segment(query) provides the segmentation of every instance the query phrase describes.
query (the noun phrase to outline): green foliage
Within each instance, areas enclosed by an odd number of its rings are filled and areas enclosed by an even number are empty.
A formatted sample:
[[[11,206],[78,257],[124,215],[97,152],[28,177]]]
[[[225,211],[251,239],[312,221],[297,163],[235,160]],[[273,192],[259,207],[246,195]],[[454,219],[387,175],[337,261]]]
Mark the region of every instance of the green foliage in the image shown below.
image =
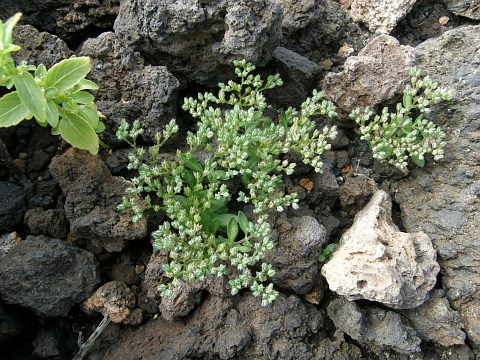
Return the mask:
[[[330,244],[321,249],[320,254],[318,258],[319,263],[323,263],[332,255],[336,245],[332,243]]]
[[[139,220],[146,209],[165,212],[168,219],[152,235],[155,248],[168,250],[171,261],[163,270],[172,282],[158,286],[162,296],[167,296],[184,281],[203,280],[207,275],[229,276],[232,295],[244,288],[250,288],[254,295],[261,297],[263,306],[272,302],[277,294],[272,284],[264,284],[275,272],[264,260],[266,253],[274,247],[269,237],[270,227],[267,221],[267,213],[271,210],[283,211],[287,207],[298,208],[296,194],[286,195],[280,190],[284,174],[292,174],[295,164],[281,158],[290,151],[296,151],[302,155],[304,162],[313,166],[316,171],[322,171],[320,155],[331,146],[326,141],[337,136],[335,127],[318,130],[310,117],[318,115],[336,116],[333,103],[321,99],[323,94],[316,92],[302,104],[300,112],[290,107],[276,120],[265,116],[266,103],[263,91],[282,85],[279,75],[269,76],[265,82],[257,75],[253,75],[254,66],[244,61],[237,61],[235,71],[241,82],[230,81],[226,84],[219,84],[220,90],[217,97],[211,93],[199,94],[197,99],[186,98],[182,108],[198,120],[197,133],[187,133],[188,151],[177,151],[176,160],[161,160],[158,149],[179,129],[173,119],[162,133],[156,135],[156,144],[147,149],[137,146],[136,139],[143,131],[136,120],[131,129],[124,120],[117,133],[118,138],[126,141],[137,150],[130,156],[129,169],[137,170],[139,175],[132,179],[133,187],[126,191],[130,194],[144,196],[140,202],[133,196],[124,198],[118,209],[132,208],[135,212],[134,221]],[[232,213],[230,209],[239,207],[241,203],[249,204],[254,212],[248,217],[243,211]],[[235,193],[229,187],[234,182],[243,186]],[[200,153],[205,160],[197,160]]]
[[[423,167],[425,163],[425,154],[432,154],[435,160],[443,159],[444,149],[444,132],[424,117],[430,110],[431,105],[451,98],[451,94],[444,89],[438,88],[438,84],[430,79],[421,75],[419,70],[412,68],[409,73],[412,82],[404,88],[402,102],[397,104],[395,112],[389,112],[388,108],[384,108],[381,115],[377,115],[372,119],[373,112],[368,108],[362,110],[356,108],[350,115],[360,127],[361,139],[367,141],[373,153],[374,158],[383,161],[387,161],[402,171],[406,172],[409,159],[418,166]]]
[[[94,97],[85,90],[99,89],[96,84],[84,78],[91,70],[90,58],[84,57],[74,57],[62,61],[56,64],[49,70],[42,64],[37,67],[23,63],[16,65],[11,55],[12,52],[20,50],[19,46],[12,44],[12,31],[22,14],[17,14],[4,23],[0,22],[0,85],[14,90],[0,98],[0,127],[8,127],[16,125],[24,120],[28,120],[34,117],[38,124],[43,127],[51,125],[53,134],[62,136],[66,141],[75,147],[87,150],[93,154],[98,153],[99,143],[98,133],[102,132],[105,128],[100,119],[101,115],[97,110],[94,103]]]

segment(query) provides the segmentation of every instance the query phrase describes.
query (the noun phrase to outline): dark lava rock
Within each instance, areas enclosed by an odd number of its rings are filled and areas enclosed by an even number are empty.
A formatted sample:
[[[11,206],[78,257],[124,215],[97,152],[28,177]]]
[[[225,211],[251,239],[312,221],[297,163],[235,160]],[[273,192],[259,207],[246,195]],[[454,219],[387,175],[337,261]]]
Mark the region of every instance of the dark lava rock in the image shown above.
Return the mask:
[[[25,211],[25,192],[23,188],[7,182],[0,182],[0,203],[0,231],[11,231],[15,229],[15,227],[21,220]]]
[[[81,151],[74,149],[70,149],[62,155],[55,157],[50,164],[50,170],[52,175],[59,184],[66,197],[65,204],[65,213],[70,222],[70,229],[73,235],[88,240],[89,248],[97,252],[104,250],[109,252],[122,251],[127,241],[143,238],[146,234],[146,222],[144,218],[135,223],[131,223],[131,214],[127,212],[119,212],[116,208],[130,183],[120,177],[112,176],[108,168],[99,156],[94,156],[85,151]]]
[[[54,209],[44,210],[38,206],[37,208],[29,209],[25,212],[24,222],[30,229],[31,234],[36,235],[47,235],[61,239],[67,235],[68,231],[68,222],[63,209]]]
[[[99,282],[99,272],[97,262],[92,254],[62,241],[57,239],[48,238],[44,236],[29,236],[0,259],[0,295],[8,303],[24,306],[41,316],[50,317],[66,316],[72,306],[88,297]]]

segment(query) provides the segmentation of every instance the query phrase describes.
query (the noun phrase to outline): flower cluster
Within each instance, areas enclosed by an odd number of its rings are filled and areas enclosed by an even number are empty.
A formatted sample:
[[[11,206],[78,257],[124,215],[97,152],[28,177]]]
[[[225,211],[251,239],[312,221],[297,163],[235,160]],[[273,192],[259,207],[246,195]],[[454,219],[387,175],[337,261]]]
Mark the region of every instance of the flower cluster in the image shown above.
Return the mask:
[[[355,109],[350,115],[360,127],[361,139],[367,141],[373,153],[374,158],[383,161],[387,161],[404,172],[407,168],[409,159],[418,166],[423,167],[425,163],[425,154],[432,154],[435,160],[443,159],[444,149],[444,132],[424,117],[430,110],[431,105],[451,98],[451,94],[444,89],[438,88],[438,84],[430,79],[421,75],[419,70],[412,68],[409,73],[412,82],[404,88],[402,103],[398,103],[395,112],[389,112],[388,108],[384,108],[381,114],[371,119],[373,112],[368,108],[363,110]]]
[[[237,61],[235,72],[240,79],[240,83],[219,84],[220,90],[217,96],[211,93],[199,94],[197,98],[186,98],[182,108],[198,120],[196,133],[188,132],[187,137],[188,151],[177,151],[176,157],[168,159],[159,157],[159,149],[178,128],[173,120],[156,139],[156,144],[147,150],[136,145],[136,139],[142,132],[137,121],[131,130],[126,122],[122,123],[116,135],[136,149],[130,157],[129,169],[138,170],[138,176],[132,179],[133,186],[127,193],[143,196],[142,201],[126,196],[118,209],[132,208],[135,214],[134,221],[141,218],[145,210],[164,211],[168,219],[152,235],[154,247],[168,251],[171,262],[162,269],[172,282],[158,286],[162,296],[168,296],[184,281],[202,280],[207,276],[229,276],[232,295],[244,288],[249,288],[255,296],[261,297],[263,306],[271,303],[278,293],[271,284],[265,284],[275,273],[270,264],[264,262],[266,254],[274,245],[269,237],[270,227],[267,221],[267,212],[271,210],[283,211],[287,207],[298,208],[298,200],[294,194],[288,195],[280,191],[284,175],[292,174],[296,164],[283,159],[286,152],[297,151],[302,155],[305,163],[312,165],[317,172],[322,170],[320,155],[331,146],[326,141],[337,136],[335,127],[318,130],[312,116],[336,116],[335,108],[331,102],[323,100],[319,91],[303,103],[300,112],[290,107],[275,120],[264,115],[267,106],[263,91],[283,84],[278,75],[269,76],[266,81],[251,73],[256,67],[245,61]],[[249,219],[242,210],[234,214],[230,209],[240,207],[242,203],[252,205],[253,211]],[[239,191],[228,188],[232,182],[240,185]]]

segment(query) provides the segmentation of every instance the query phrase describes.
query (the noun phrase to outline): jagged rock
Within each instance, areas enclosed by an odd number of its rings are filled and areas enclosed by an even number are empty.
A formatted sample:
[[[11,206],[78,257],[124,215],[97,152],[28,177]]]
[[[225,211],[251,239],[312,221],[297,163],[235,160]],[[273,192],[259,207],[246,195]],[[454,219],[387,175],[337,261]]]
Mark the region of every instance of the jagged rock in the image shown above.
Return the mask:
[[[314,186],[312,190],[308,194],[306,198],[307,202],[321,209],[328,207],[333,207],[337,200],[339,195],[340,188],[338,183],[334,174],[331,166],[324,164],[322,173],[314,173],[311,178]]]
[[[13,43],[17,45],[21,46],[21,51],[15,52],[14,57],[16,62],[27,61],[27,63],[36,65],[43,64],[49,69],[56,63],[62,60],[70,57],[73,53],[64,41],[56,36],[46,32],[41,32],[30,25],[19,25],[14,28],[13,37]]]
[[[25,210],[25,193],[24,189],[16,185],[6,182],[0,181],[0,202],[0,231],[10,231],[14,230],[16,225],[20,222],[23,217]]]
[[[452,310],[442,290],[437,290],[432,293],[432,297],[419,307],[413,309],[405,310],[401,312],[410,322],[421,338],[428,341],[432,341],[443,346],[447,346],[461,345],[465,343],[465,334],[462,330],[463,324],[460,322],[458,312]]]
[[[120,177],[112,176],[108,168],[103,162],[99,156],[95,156],[83,151],[71,148],[63,154],[52,159],[50,170],[54,178],[59,184],[66,197],[65,202],[65,212],[70,224],[70,231],[74,235],[89,241],[89,248],[97,252],[104,250],[110,252],[122,250],[127,241],[143,238],[146,234],[146,220],[142,219],[135,223],[131,222],[131,214],[127,212],[119,212],[116,208],[129,185],[127,181]]]
[[[126,332],[119,336],[102,356],[106,359],[124,359],[141,357],[147,359],[157,358],[160,353],[162,359],[169,360],[185,358],[218,358],[222,359],[243,358],[263,360],[277,358],[288,360],[309,360],[314,358],[316,344],[310,344],[305,340],[319,331],[323,325],[323,317],[321,312],[311,305],[305,304],[297,297],[280,295],[271,306],[262,307],[259,300],[249,293],[233,298],[224,298],[210,295],[202,303],[188,318],[181,322],[166,322],[160,319],[148,323],[141,328]]]
[[[3,0],[0,12],[0,18],[5,19],[13,15],[17,12],[24,13],[22,20],[38,28],[54,34],[67,41],[77,42],[83,40],[93,33],[97,33],[111,29],[119,8],[119,0],[51,0],[31,1]]]
[[[395,0],[386,2],[383,0],[353,0],[351,7],[351,12],[352,18],[356,21],[364,23],[372,32],[388,33],[395,28],[397,22],[403,18],[413,7],[416,1],[417,0]]]
[[[457,15],[462,16],[476,20],[480,20],[480,6],[477,1],[473,0],[444,0],[444,2],[447,6],[448,10]]]
[[[355,177],[348,177],[345,182],[340,188],[340,193],[339,198],[342,209],[344,211],[351,215],[355,215],[359,211],[366,205],[369,200],[371,195],[376,191],[376,185],[374,181],[365,177],[361,176]]]
[[[34,347],[32,355],[36,358],[43,359],[55,359],[60,358],[61,354],[60,345],[58,337],[54,332],[47,330],[42,329],[33,341],[32,345]]]
[[[298,294],[304,294],[311,290],[314,285],[316,276],[318,276],[318,255],[321,247],[326,242],[325,231],[324,227],[317,222],[313,217],[307,216],[288,218],[284,215],[277,220],[275,231],[274,248],[267,253],[266,261],[272,265],[276,272],[271,281],[278,286],[292,290]]]
[[[117,323],[130,323],[130,319],[135,302],[135,294],[122,281],[112,281],[103,285],[89,298],[82,304],[82,309],[88,313],[99,312],[106,316],[108,315],[111,321]]]
[[[19,244],[22,239],[21,238],[16,232],[14,232],[10,233],[4,234],[0,236],[0,257],[6,254],[13,248],[17,245]]]
[[[328,73],[324,80],[322,88],[327,98],[332,99],[341,111],[348,113],[358,107],[367,107],[375,108],[380,104],[393,98],[397,94],[401,92],[408,79],[408,69],[413,65],[413,47],[400,45],[396,39],[387,35],[380,35],[366,45],[357,56],[349,57],[344,65],[344,70],[340,73]]]
[[[24,306],[41,316],[50,317],[66,316],[72,306],[88,297],[99,282],[99,272],[98,265],[93,254],[56,239],[48,238],[44,236],[28,236],[26,240],[21,242],[0,259],[0,295],[8,303]]]
[[[52,236],[52,237],[62,239],[68,234],[68,221],[65,215],[65,211],[62,209],[52,209],[44,210],[39,207],[35,208],[31,208],[26,211],[24,218],[24,222],[30,229],[30,233],[34,235],[38,235],[40,234]]]
[[[385,348],[390,348],[397,352],[409,354],[421,351],[420,346],[421,340],[416,335],[415,331],[402,316],[394,312],[371,306],[360,307],[356,302],[351,302],[343,298],[332,300],[327,308],[327,313],[330,318],[334,322],[335,326],[352,338],[364,344],[369,344],[381,350]]]
[[[203,84],[210,84],[213,79],[222,78],[227,66],[231,66],[233,60],[246,59],[260,66],[265,65],[270,59],[274,50],[279,44],[281,38],[282,8],[279,3],[265,0],[221,0],[213,2],[199,2],[195,0],[171,0],[159,2],[152,2],[145,0],[123,1],[114,28],[116,33],[127,43],[150,59],[151,63],[165,65],[175,74],[180,73],[188,80]]]
[[[480,74],[477,69],[480,58],[480,26],[469,26],[449,31],[437,38],[427,41],[415,48],[415,64],[433,79],[453,92],[453,100],[435,108],[430,112],[430,119],[443,128],[446,134],[445,159],[432,166],[414,170],[408,178],[401,182],[395,197],[402,211],[402,221],[407,232],[424,231],[430,236],[439,255],[439,261],[442,266],[442,284],[452,308],[458,311],[470,344],[476,351],[480,351],[480,265],[478,253],[480,253],[480,216],[478,199],[480,195],[480,166],[478,159],[480,152],[479,132],[480,122]]]
[[[315,0],[277,0],[282,5],[283,9],[283,13],[282,30],[284,35],[287,36],[299,30],[304,28],[310,24],[315,17]]]
[[[82,46],[80,54],[84,56],[88,56],[93,59],[92,70],[88,77],[99,85],[99,90],[95,91],[96,102],[98,109],[114,123],[118,125],[121,119],[134,120],[139,118],[145,131],[144,138],[153,142],[156,133],[161,131],[164,127],[174,116],[174,110],[176,103],[176,98],[179,82],[164,66],[145,65],[143,59],[140,54],[124,46],[113,32],[105,32],[96,38],[87,40]]]
[[[379,302],[396,309],[405,309],[419,306],[427,299],[428,293],[436,283],[436,276],[440,269],[436,259],[436,253],[428,236],[424,232],[412,233],[401,233],[391,218],[391,201],[389,195],[380,189],[373,196],[365,208],[356,215],[352,226],[343,235],[337,248],[329,261],[322,268],[322,273],[326,278],[331,290],[352,300],[363,299]]]
[[[293,106],[299,106],[308,97],[312,95],[312,90],[317,86],[317,82],[321,72],[320,68],[317,64],[302,56],[288,49],[279,46],[274,50],[272,63],[278,71],[285,84],[268,92],[268,96],[272,98],[277,103]]]

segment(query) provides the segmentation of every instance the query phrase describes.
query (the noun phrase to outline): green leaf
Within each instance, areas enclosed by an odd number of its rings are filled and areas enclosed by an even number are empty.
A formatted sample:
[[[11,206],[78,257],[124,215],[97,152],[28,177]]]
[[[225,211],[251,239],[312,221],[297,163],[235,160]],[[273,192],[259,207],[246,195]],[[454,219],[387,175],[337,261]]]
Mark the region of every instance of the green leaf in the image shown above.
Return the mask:
[[[44,64],[40,64],[35,71],[35,78],[40,79],[42,79],[46,74],[47,70]]]
[[[75,91],[77,92],[73,92],[71,95],[72,100],[76,102],[76,103],[85,104],[93,103],[94,101],[94,96],[91,94],[85,91]]]
[[[24,72],[14,77],[14,82],[18,95],[22,102],[29,111],[32,112],[36,119],[43,123],[47,122],[46,111],[46,100],[41,88],[36,82],[33,76],[28,72]]]
[[[279,123],[285,128],[289,127],[288,126],[288,122],[287,117],[285,112],[282,112],[280,116],[279,117]]]
[[[188,157],[184,154],[182,153],[179,158],[180,161],[189,168],[194,171],[199,173],[203,173],[203,168],[199,162],[190,155],[190,157]]]
[[[54,128],[58,125],[59,119],[59,113],[57,104],[53,101],[48,99],[47,104],[46,112],[47,118],[47,122],[49,123],[52,128]]]
[[[212,223],[211,224],[211,233],[214,234],[218,231],[220,227],[220,223],[218,219],[213,219]]]
[[[100,87],[97,84],[92,81],[86,79],[82,79],[75,87],[76,90],[96,90]]]
[[[16,125],[26,118],[29,112],[27,108],[23,104],[20,99],[16,91],[14,91],[0,98],[0,127],[8,127]]]
[[[238,221],[241,229],[245,235],[246,237],[248,234],[248,227],[249,223],[248,219],[245,214],[241,211],[239,211],[238,214]]]
[[[59,122],[59,130],[61,137],[76,148],[88,150],[91,154],[98,154],[99,140],[98,136],[88,122],[83,118],[73,113],[66,113],[64,118]]]
[[[412,155],[411,158],[412,162],[418,166],[420,167],[424,167],[425,163],[425,158],[420,159],[417,155]]]
[[[96,129],[98,125],[99,121],[99,117],[98,116],[97,111],[89,107],[85,106],[80,110],[80,114],[89,124],[93,129]]]
[[[226,229],[231,219],[236,217],[236,215],[230,214],[220,214],[222,215],[218,215],[215,219],[217,219],[219,222],[219,226],[224,229]]]
[[[208,234],[212,233],[211,232],[211,228],[212,222],[211,214],[207,211],[204,211],[201,215],[200,223],[202,226],[203,231]]]
[[[190,170],[185,170],[183,173],[183,177],[184,179],[187,183],[192,190],[195,187],[196,183],[196,182],[195,178]]]
[[[238,234],[239,230],[238,224],[238,220],[234,217],[232,217],[229,222],[227,228],[227,237],[229,241],[235,241],[236,238]]]
[[[412,106],[412,99],[410,95],[406,92],[404,92],[403,96],[403,100],[402,102],[405,109],[405,110],[410,111]]]
[[[64,60],[54,65],[51,69],[47,71],[45,78],[45,86],[48,88],[56,88],[58,94],[63,92],[71,88],[80,82],[91,70],[91,63],[89,57],[79,57],[77,58],[72,58]]]
[[[100,121],[99,120],[97,127],[94,129],[97,134],[102,133],[106,128],[104,123]]]
[[[3,31],[1,39],[2,42],[4,47],[8,47],[7,46],[12,44],[12,39],[13,29],[20,19],[22,15],[21,13],[16,13],[15,15],[8,19],[5,23],[0,26],[1,27]]]

